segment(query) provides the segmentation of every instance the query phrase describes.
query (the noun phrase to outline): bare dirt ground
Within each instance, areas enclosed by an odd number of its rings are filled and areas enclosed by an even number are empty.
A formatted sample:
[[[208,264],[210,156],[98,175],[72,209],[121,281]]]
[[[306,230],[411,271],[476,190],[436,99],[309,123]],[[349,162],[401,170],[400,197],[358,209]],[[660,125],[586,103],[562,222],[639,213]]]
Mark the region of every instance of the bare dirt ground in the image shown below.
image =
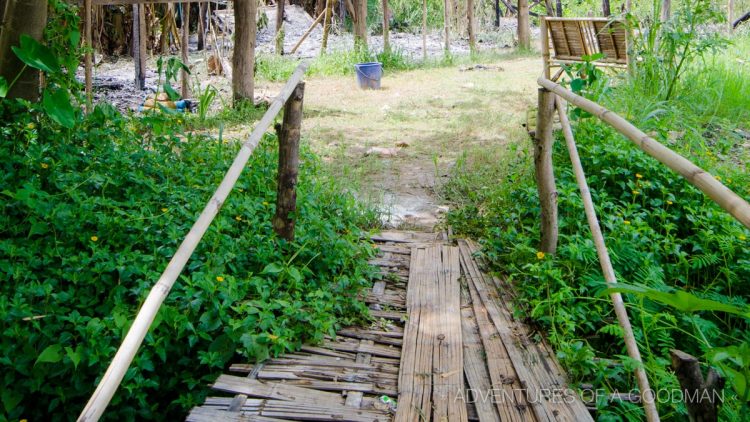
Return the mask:
[[[502,155],[510,143],[529,142],[523,126],[526,111],[536,100],[536,77],[541,73],[541,61],[537,58],[511,58],[471,70],[457,67],[419,70],[385,75],[380,91],[364,91],[357,88],[353,77],[324,77],[308,79],[306,85],[303,136],[329,165],[333,174],[352,182],[358,197],[382,209],[384,226],[423,228],[430,229],[439,224],[449,205],[441,200],[438,187],[446,181],[452,166],[463,156],[483,156],[487,159]]]

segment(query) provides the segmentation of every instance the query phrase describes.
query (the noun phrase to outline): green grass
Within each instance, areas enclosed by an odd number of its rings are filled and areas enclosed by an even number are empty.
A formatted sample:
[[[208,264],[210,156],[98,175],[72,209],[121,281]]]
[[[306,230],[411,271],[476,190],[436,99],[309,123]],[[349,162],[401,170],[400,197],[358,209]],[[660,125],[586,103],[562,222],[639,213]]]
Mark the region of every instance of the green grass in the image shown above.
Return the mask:
[[[438,57],[431,57],[426,60],[412,58],[400,51],[395,49],[390,52],[375,53],[362,50],[338,51],[316,57],[310,60],[310,65],[306,74],[310,76],[337,76],[354,74],[354,65],[363,62],[378,61],[382,63],[384,70],[389,72],[406,70],[435,68],[495,62],[502,59],[535,56],[536,52],[526,51],[485,51],[464,55],[455,55],[449,54]],[[280,82],[287,80],[301,60],[287,56],[280,56],[273,54],[259,54],[256,58],[256,77],[261,80]]]

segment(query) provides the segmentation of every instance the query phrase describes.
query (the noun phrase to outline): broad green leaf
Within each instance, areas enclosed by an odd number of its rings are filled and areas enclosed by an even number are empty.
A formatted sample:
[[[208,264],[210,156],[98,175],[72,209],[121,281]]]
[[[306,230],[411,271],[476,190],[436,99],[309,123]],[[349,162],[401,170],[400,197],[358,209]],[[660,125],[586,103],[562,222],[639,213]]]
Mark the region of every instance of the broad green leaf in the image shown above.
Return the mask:
[[[582,79],[578,78],[571,80],[571,90],[574,92],[579,92],[583,89],[585,85],[585,81]]]
[[[9,86],[7,81],[4,77],[0,76],[0,98],[5,98],[9,90]]]
[[[26,34],[20,36],[20,47],[13,46],[12,49],[18,58],[28,66],[47,72],[56,73],[60,71],[60,65],[54,53],[48,48]]]
[[[169,82],[164,83],[164,89],[167,94],[172,101],[176,100],[180,98],[180,94],[173,88]]]
[[[266,265],[261,274],[278,274],[283,271],[283,266],[277,263],[271,263],[267,265]]]
[[[2,392],[2,396],[1,396],[4,408],[6,413],[10,413],[20,403],[24,396],[20,394],[9,389]]]
[[[59,344],[53,344],[44,349],[40,354],[36,360],[35,364],[40,363],[55,363],[59,362],[62,358],[62,346]]]
[[[57,89],[53,91],[47,90],[44,93],[42,104],[44,109],[50,118],[62,126],[68,128],[73,128],[75,125],[75,110],[70,101],[70,98],[66,90],[61,89]]]
[[[648,298],[654,301],[670,306],[683,312],[690,313],[700,311],[721,311],[750,318],[750,310],[712,300],[704,299],[698,297],[690,293],[681,290],[677,290],[673,293],[665,292],[650,288],[619,283],[615,286],[604,290],[601,294],[622,293],[628,293],[640,295]]]
[[[65,347],[66,354],[71,360],[74,365],[75,369],[78,366],[82,358],[82,346],[78,345],[74,351],[72,347]]]

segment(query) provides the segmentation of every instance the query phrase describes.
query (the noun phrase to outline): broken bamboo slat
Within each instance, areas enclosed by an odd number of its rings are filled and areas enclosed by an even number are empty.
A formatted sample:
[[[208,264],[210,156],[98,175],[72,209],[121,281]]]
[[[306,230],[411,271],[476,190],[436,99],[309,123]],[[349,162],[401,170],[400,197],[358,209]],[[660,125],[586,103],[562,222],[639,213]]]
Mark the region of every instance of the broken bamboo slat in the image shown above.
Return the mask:
[[[618,283],[616,277],[599,223],[580,159],[565,108],[561,100],[557,97],[556,104],[575,175],[583,201],[585,212],[595,245],[605,279],[608,284]],[[622,297],[621,293],[612,293],[610,296],[613,303],[618,321],[623,331],[623,335],[628,354],[635,362],[642,362],[641,357]],[[658,422],[659,418],[654,399],[645,370],[641,364],[634,369],[640,391],[643,396],[643,406],[648,422]]]
[[[623,118],[602,106],[592,101],[577,95],[557,84],[544,78],[538,78],[539,85],[553,92],[571,103],[592,114],[607,123],[631,141],[646,153],[682,176],[690,183],[699,189],[746,227],[750,229],[750,204],[720,182],[710,174],[688,160],[652,138]]]

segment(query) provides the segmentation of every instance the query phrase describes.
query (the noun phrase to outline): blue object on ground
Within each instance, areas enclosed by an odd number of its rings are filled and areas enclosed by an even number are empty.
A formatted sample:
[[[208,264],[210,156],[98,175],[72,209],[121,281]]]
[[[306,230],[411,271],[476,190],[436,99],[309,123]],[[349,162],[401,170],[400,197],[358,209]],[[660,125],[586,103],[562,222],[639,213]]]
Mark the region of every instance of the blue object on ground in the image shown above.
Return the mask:
[[[354,65],[356,71],[359,87],[363,89],[380,89],[381,79],[383,72],[382,64],[378,62],[370,62],[368,63],[360,63]]]

